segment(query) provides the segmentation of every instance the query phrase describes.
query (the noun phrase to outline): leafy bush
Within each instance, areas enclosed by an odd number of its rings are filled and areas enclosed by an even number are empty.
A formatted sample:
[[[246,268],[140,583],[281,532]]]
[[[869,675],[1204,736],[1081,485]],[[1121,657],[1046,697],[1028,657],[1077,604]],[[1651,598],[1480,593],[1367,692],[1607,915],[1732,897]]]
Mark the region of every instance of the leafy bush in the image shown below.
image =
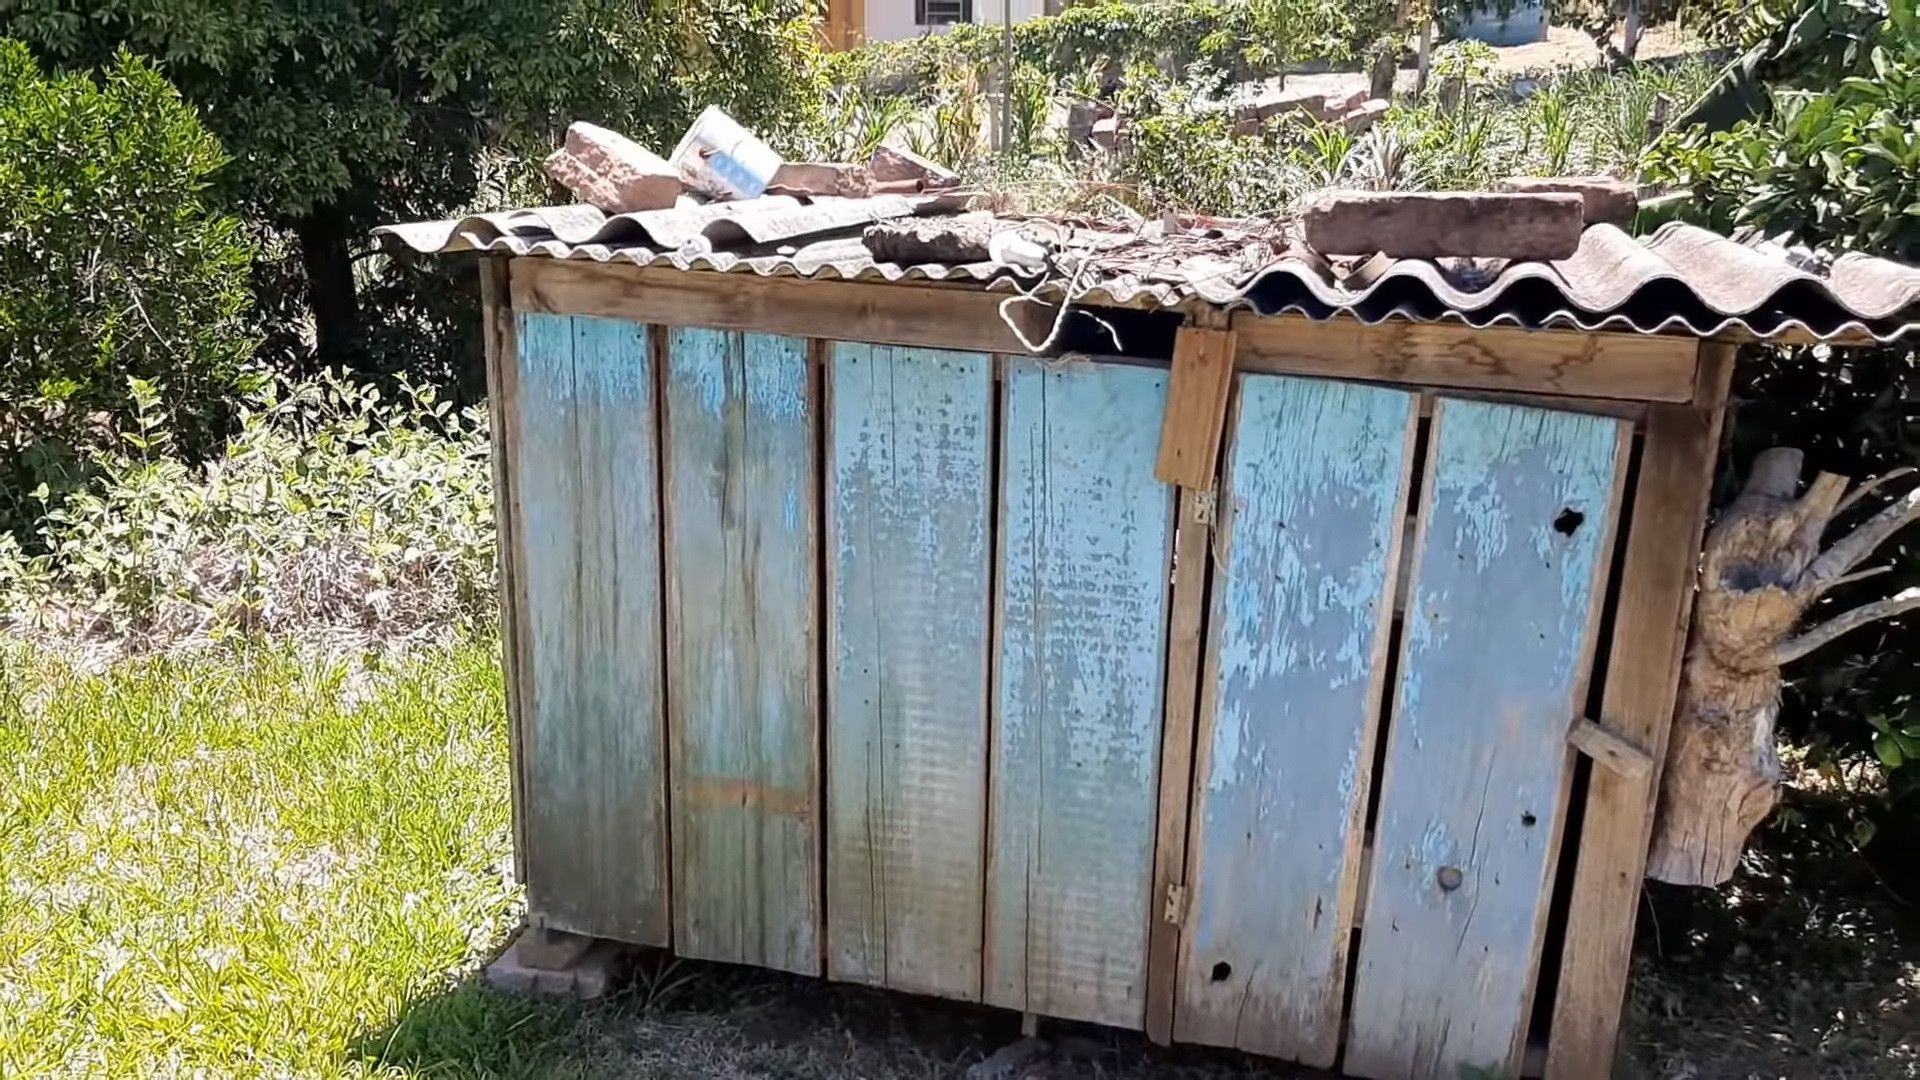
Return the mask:
[[[246,635],[297,640],[323,649],[436,637],[486,621],[494,607],[492,496],[484,413],[453,409],[430,389],[403,384],[398,401],[332,375],[298,383],[277,382],[251,395],[223,452],[201,465],[179,457],[159,384],[135,379],[131,388],[139,409],[118,450],[102,454],[96,481],[47,507],[35,531],[44,552],[26,555],[12,538],[0,533],[0,626],[18,634],[141,650]]]
[[[1335,0],[1177,0],[1155,3],[1098,0],[1070,7],[1058,15],[1027,20],[1013,27],[1013,57],[1064,82],[1094,70],[1110,77],[1142,63],[1175,75],[1199,63],[1243,80],[1276,74],[1303,60],[1354,60],[1379,36],[1390,21],[1393,5],[1385,0],[1340,3]],[[964,23],[943,33],[899,42],[877,43],[829,58],[828,72],[833,81],[925,96],[940,84],[942,72],[959,66],[983,70],[1003,63],[1004,35],[1001,26]]]
[[[1649,180],[1689,187],[1695,198],[1694,218],[1723,229],[1753,223],[1774,232],[1790,230],[1805,242],[1882,251],[1920,259],[1920,22],[1915,0],[1891,0],[1873,34],[1859,53],[1850,72],[1822,86],[1776,90],[1770,114],[1710,133],[1700,127],[1668,137],[1651,154],[1646,168]]]
[[[196,447],[209,441],[223,419],[222,397],[231,389],[252,345],[245,333],[251,251],[235,218],[211,210],[206,186],[225,158],[215,140],[152,65],[122,52],[98,75],[45,75],[19,42],[0,40],[0,485],[22,492],[45,480],[58,490],[77,481],[76,456],[112,441],[116,424],[130,418],[135,408],[128,380],[166,378],[186,443]],[[0,495],[0,522],[18,509]]]

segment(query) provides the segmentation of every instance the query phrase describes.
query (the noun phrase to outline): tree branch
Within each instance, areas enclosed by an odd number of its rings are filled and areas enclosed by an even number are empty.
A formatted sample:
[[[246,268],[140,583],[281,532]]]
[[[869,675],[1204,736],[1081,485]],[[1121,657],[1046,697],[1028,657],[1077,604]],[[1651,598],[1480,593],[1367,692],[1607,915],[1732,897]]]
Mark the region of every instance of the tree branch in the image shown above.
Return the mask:
[[[1775,651],[1775,662],[1783,665],[1798,659],[1851,631],[1873,622],[1889,618],[1920,607],[1920,587],[1906,589],[1891,597],[1850,610],[1778,644]]]
[[[1816,594],[1828,587],[1825,583],[1846,574],[1868,558],[1882,543],[1907,524],[1920,519],[1920,488],[1916,488],[1892,503],[1848,534],[1836,541],[1807,568],[1801,579],[1802,588],[1811,588]]]
[[[1915,469],[1909,466],[1902,466],[1857,486],[1839,503],[1834,512],[1836,517],[1885,484],[1914,473]]]

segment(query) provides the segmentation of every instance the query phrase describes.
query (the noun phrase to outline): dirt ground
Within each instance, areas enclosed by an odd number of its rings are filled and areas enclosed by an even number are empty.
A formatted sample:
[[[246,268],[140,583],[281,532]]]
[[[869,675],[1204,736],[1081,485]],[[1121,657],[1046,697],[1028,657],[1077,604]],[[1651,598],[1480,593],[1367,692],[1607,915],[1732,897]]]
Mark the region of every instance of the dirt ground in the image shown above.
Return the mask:
[[[1920,1076],[1920,911],[1904,893],[1920,878],[1894,880],[1820,824],[1820,807],[1811,824],[1772,835],[1732,886],[1723,891],[1654,890],[1643,908],[1638,958],[1615,1076],[1631,1080],[1907,1080]],[[498,995],[474,981],[416,1003],[392,1030],[371,1033],[362,1044],[370,1057],[426,1075],[705,1078],[720,1080],[922,1080],[969,1077],[969,1069],[1021,1038],[1014,1013],[720,965],[655,961],[624,991],[605,1003],[583,1006]],[[1150,1046],[1138,1033],[1046,1021],[1039,1031],[1048,1051],[996,1076],[1001,1080],[1065,1080],[1071,1078],[1210,1080],[1327,1076],[1322,1073],[1230,1052]]]

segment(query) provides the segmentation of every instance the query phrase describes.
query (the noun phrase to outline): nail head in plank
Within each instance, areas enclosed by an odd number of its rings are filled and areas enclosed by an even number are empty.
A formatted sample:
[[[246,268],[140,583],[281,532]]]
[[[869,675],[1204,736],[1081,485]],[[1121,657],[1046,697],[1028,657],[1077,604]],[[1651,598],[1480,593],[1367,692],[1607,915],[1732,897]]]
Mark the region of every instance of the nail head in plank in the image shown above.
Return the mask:
[[[1373,325],[1342,318],[1319,324],[1301,317],[1265,317],[1236,312],[1231,323],[1238,332],[1238,367],[1241,371],[1328,376],[1337,378],[1630,400],[1686,401],[1694,391],[1696,355],[1694,339],[1631,334],[1609,334],[1394,321]]]
[[[1235,338],[1232,331],[1182,327],[1178,330],[1171,365],[1169,390],[1162,425],[1154,476],[1163,482],[1200,490],[1212,488],[1233,371]]]
[[[529,313],[520,315],[519,512],[524,523],[527,657],[533,691],[521,755],[530,794],[525,806],[529,909],[540,926],[649,945],[668,941],[661,689],[657,664],[661,638],[654,386],[647,327],[626,321]]]
[[[997,1006],[1139,1029],[1144,1024],[1144,984],[1164,682],[1173,499],[1151,474],[1166,383],[1165,370],[1106,364],[1041,362],[1022,357],[1007,359],[1002,444],[1002,525],[998,542],[996,710],[990,765],[992,796],[988,882],[986,1001]]]
[[[680,955],[819,974],[819,761],[815,425],[812,366],[805,342],[794,338],[703,329],[669,331],[666,364],[668,663],[675,942]]]
[[[1600,720],[1606,731],[1646,748],[1651,768],[1643,778],[1595,770],[1590,779],[1548,1048],[1547,1075],[1554,1080],[1601,1080],[1611,1069],[1631,961],[1632,943],[1658,788],[1672,722],[1735,349],[1731,343],[1711,342],[1701,345],[1701,385],[1693,404],[1656,406],[1648,418],[1621,581]]]
[[[1222,494],[1225,565],[1212,590],[1188,874],[1193,907],[1183,936],[1175,1035],[1180,1041],[1229,1046],[1322,1068],[1332,1066],[1339,1046],[1349,944],[1392,614],[1388,601],[1397,569],[1418,415],[1417,396],[1400,390],[1315,379],[1247,375],[1242,381]]]
[[[1373,875],[1362,932],[1344,1069],[1362,1077],[1452,1077],[1465,1068],[1510,1072],[1517,1068],[1528,1020],[1569,774],[1566,721],[1583,699],[1630,439],[1630,425],[1609,419],[1487,403],[1443,400],[1436,413],[1375,838]]]
[[[989,519],[993,383],[991,355],[837,343],[830,346],[827,550],[828,584],[828,970],[832,978],[963,1000],[980,997],[986,806],[988,623],[990,604]]]

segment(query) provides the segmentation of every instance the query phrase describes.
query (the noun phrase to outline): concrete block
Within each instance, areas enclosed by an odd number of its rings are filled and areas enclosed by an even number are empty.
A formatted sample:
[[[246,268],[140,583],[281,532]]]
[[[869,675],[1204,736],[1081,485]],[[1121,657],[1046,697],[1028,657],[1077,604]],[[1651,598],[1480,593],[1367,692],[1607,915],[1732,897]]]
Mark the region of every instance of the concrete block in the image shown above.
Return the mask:
[[[1321,193],[1310,200],[1302,215],[1305,243],[1325,255],[1361,255],[1379,252],[1395,258],[1429,258],[1467,256],[1546,260],[1565,258],[1576,250],[1583,227],[1583,200],[1575,194],[1418,193],[1337,191]]]
[[[545,160],[545,173],[571,191],[575,198],[611,214],[670,208],[685,188],[680,175],[668,162],[616,132],[587,123],[573,123],[568,129],[563,147]]]
[[[1101,149],[1111,151],[1118,148],[1119,121],[1117,116],[1095,120],[1090,138],[1093,144]]]
[[[1637,186],[1630,181],[1606,176],[1577,176],[1573,177],[1512,177],[1496,182],[1495,190],[1514,193],[1572,193],[1582,197],[1584,219],[1588,224],[1607,223],[1624,226],[1632,222],[1639,207]]]

